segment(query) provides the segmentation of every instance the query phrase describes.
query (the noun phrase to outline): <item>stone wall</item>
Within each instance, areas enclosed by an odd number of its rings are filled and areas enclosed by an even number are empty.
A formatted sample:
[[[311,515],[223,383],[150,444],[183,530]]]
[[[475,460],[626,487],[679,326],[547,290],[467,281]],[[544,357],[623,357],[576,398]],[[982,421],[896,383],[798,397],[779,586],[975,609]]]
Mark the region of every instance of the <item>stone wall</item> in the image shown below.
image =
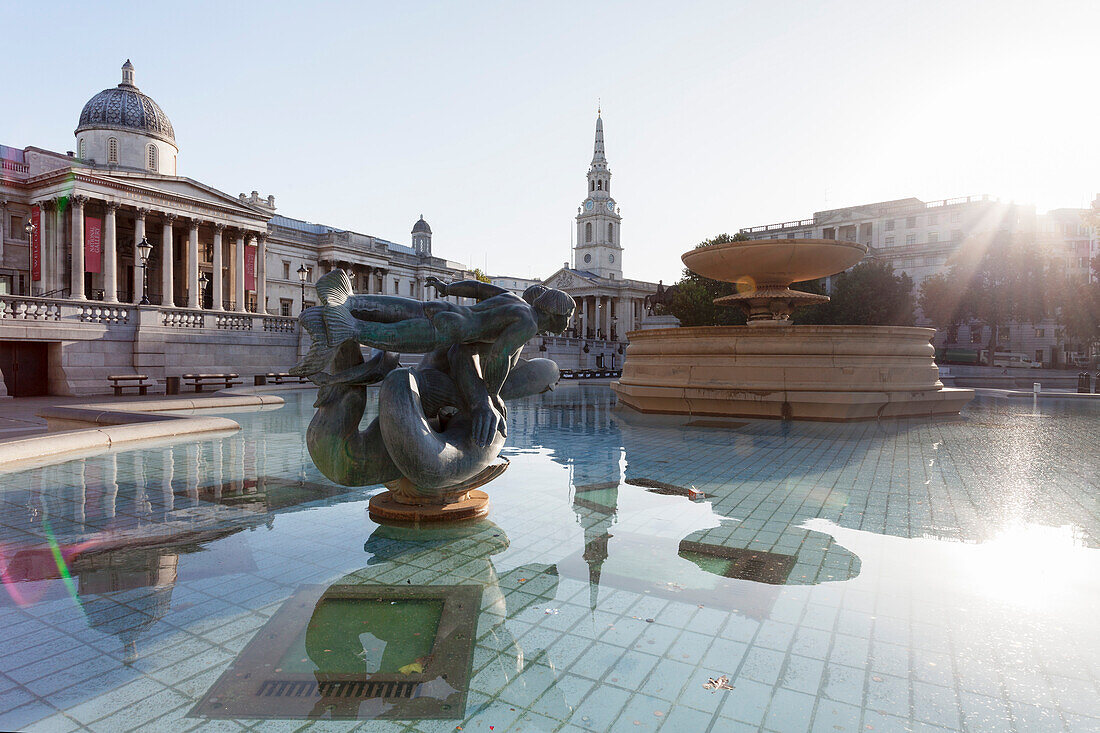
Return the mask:
[[[301,338],[295,318],[130,305],[110,306],[100,303],[3,296],[0,300],[0,341],[27,341],[48,343],[49,393],[61,395],[90,395],[111,393],[109,374],[147,374],[155,383],[150,392],[164,392],[164,377],[196,372],[236,372],[249,384],[253,375],[286,371],[298,361]]]

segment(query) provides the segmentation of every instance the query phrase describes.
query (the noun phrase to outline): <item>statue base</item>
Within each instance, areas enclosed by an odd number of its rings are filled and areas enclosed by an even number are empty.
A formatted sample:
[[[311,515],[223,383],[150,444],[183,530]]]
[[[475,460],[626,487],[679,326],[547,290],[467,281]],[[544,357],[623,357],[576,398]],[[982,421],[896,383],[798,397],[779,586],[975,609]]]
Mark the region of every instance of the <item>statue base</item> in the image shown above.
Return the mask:
[[[509,464],[507,458],[499,457],[496,462],[487,466],[474,476],[464,482],[448,488],[427,493],[420,491],[405,477],[386,484],[388,490],[372,497],[369,503],[369,515],[372,520],[380,524],[396,523],[401,524],[459,522],[480,518],[488,515],[489,499],[487,493],[478,489],[496,478],[506,470]]]
[[[487,493],[480,490],[472,490],[445,504],[432,504],[410,503],[398,499],[393,490],[388,490],[372,497],[369,503],[369,515],[371,520],[380,524],[399,523],[403,524],[457,522],[480,518],[488,515],[489,501]]]

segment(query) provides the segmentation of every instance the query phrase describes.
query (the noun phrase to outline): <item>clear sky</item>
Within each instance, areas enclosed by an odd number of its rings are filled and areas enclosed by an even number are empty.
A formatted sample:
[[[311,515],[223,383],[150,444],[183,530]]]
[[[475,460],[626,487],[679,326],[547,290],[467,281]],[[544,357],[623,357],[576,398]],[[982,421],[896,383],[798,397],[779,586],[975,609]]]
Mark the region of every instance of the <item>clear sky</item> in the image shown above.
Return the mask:
[[[982,193],[1048,208],[1086,205],[1100,189],[1099,1],[833,2],[465,2],[231,3],[5,3],[2,8],[7,89],[0,134],[2,144],[72,150],[79,109],[95,92],[118,83],[123,60],[134,61],[137,85],[159,103],[173,122],[180,147],[179,173],[226,191],[274,194],[282,214],[408,243],[411,225],[422,212],[432,226],[434,253],[500,274],[547,277],[567,259],[576,208],[585,196],[597,100],[602,99],[613,195],[621,206],[625,276],[653,280],[678,278],[681,252],[718,232],[810,216],[816,210],[911,196],[929,200]]]

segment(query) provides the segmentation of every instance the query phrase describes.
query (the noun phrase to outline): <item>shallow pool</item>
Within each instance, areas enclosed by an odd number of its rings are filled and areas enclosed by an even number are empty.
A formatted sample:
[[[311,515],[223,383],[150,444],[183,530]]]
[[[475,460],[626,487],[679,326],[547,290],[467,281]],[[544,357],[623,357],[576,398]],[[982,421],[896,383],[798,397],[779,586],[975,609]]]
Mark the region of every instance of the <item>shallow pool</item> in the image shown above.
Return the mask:
[[[227,415],[242,425],[240,433],[218,440],[126,452],[0,475],[0,729],[125,731],[217,729],[476,731],[494,730],[1047,731],[1100,729],[1100,639],[1094,617],[1100,605],[1100,402],[977,400],[960,418],[852,424],[791,423],[643,416],[616,407],[608,386],[573,384],[511,406],[507,472],[486,488],[492,503],[489,520],[443,530],[385,529],[368,520],[367,500],[379,487],[350,490],[331,484],[314,469],[302,443],[314,392],[288,390],[281,410]]]

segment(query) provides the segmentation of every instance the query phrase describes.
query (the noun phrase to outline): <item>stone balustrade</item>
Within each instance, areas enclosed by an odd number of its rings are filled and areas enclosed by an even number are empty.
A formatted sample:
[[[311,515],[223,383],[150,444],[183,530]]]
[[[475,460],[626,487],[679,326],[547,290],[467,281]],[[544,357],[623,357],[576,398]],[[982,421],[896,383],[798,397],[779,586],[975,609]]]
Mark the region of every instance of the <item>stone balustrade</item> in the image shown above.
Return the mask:
[[[114,324],[125,324],[129,323],[131,309],[127,307],[111,306],[103,306],[91,304],[79,305],[79,318],[82,322],[113,325]]]
[[[220,315],[215,317],[215,328],[222,330],[231,330],[248,331],[252,330],[253,324],[253,319],[251,315],[228,314],[226,315]]]
[[[162,309],[162,325],[175,328],[201,328],[205,325],[202,311],[194,310]]]
[[[265,316],[263,319],[263,330],[271,332],[291,333],[295,331],[297,327],[297,319],[292,317]]]
[[[16,296],[0,296],[0,320],[24,320],[57,321],[62,318],[62,308],[74,306],[70,301]]]

